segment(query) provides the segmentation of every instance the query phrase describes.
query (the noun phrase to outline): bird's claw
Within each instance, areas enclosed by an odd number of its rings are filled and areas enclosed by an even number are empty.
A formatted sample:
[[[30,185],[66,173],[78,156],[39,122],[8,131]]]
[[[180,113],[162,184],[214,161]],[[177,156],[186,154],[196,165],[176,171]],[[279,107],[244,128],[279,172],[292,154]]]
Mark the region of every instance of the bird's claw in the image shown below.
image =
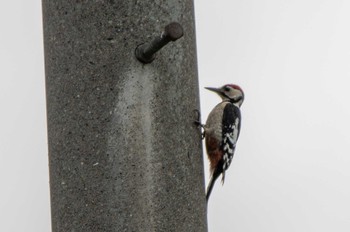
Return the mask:
[[[194,120],[194,124],[198,127],[202,128],[201,129],[203,128],[204,130],[204,124],[201,123],[201,115],[199,110],[197,109],[196,109],[193,111],[197,113],[197,118],[198,119]],[[205,137],[205,129],[202,133],[201,131],[201,138],[204,139]]]

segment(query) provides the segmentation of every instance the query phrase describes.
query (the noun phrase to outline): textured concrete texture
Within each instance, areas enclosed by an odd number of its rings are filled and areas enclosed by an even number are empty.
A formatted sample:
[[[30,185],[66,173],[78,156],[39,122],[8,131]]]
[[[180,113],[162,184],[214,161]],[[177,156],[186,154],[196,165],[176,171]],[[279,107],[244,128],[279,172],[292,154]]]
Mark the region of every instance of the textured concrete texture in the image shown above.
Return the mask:
[[[102,0],[56,1],[43,0],[43,11],[47,104],[49,155],[52,219],[52,228],[53,232],[145,231],[171,231],[188,232],[207,231],[202,149],[199,129],[192,124],[196,115],[194,110],[199,108],[199,102],[196,55],[193,0],[145,1]],[[174,21],[179,22],[184,29],[184,36],[176,42],[169,43],[157,54],[157,58],[150,64],[142,64],[134,57],[134,50],[138,44],[150,41],[162,31],[165,25]]]

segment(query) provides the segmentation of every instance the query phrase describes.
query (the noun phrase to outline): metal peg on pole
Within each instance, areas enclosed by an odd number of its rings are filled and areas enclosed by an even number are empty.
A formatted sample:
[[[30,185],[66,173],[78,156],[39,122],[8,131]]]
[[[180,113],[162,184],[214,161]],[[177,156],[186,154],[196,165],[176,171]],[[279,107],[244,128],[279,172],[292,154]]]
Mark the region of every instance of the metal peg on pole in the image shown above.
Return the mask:
[[[135,50],[135,55],[138,60],[143,63],[151,63],[155,58],[155,53],[171,41],[175,41],[182,37],[183,35],[183,30],[182,26],[178,23],[177,22],[173,22],[173,23],[168,24],[164,29],[160,36],[157,37],[152,41],[148,44],[144,43],[138,46]]]

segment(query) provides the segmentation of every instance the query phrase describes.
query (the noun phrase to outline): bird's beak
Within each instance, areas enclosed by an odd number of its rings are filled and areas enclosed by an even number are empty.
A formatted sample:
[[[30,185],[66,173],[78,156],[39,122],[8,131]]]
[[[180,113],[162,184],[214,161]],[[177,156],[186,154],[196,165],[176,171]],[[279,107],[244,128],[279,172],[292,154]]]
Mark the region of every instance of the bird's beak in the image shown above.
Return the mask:
[[[212,91],[219,94],[222,92],[221,89],[221,88],[205,87],[205,89]]]

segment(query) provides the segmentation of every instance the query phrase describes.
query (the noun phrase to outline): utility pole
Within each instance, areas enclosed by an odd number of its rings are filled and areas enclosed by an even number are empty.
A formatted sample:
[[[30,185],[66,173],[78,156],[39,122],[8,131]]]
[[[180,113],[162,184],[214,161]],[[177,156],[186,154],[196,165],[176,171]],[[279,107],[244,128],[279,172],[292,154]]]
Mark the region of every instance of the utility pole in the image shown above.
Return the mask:
[[[159,231],[176,231],[187,232],[207,231],[202,148],[199,129],[193,124],[199,104],[193,0],[143,1],[100,0],[88,1],[56,1],[42,0],[43,9],[48,134],[52,224],[52,232],[71,232],[140,231],[144,232]]]

